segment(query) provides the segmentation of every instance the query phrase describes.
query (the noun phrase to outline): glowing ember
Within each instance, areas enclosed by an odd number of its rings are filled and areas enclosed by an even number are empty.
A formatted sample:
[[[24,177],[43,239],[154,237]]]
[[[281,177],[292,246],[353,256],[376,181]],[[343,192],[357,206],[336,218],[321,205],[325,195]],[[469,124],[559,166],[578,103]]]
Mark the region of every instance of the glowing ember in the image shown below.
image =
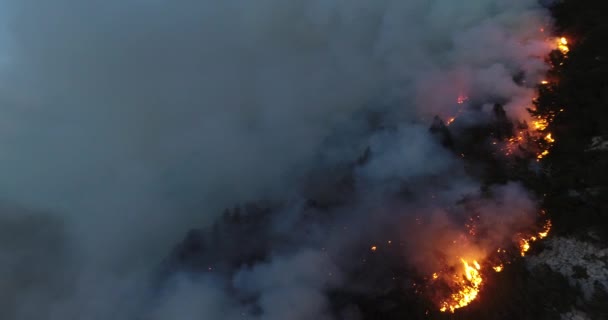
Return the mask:
[[[558,50],[562,52],[563,54],[567,54],[570,50],[568,46],[568,42],[566,38],[565,37],[561,37],[556,39],[556,42]]]
[[[555,139],[553,138],[551,133],[550,133],[545,136],[545,140],[549,143],[554,143],[555,141]]]
[[[541,152],[537,157],[538,160],[539,158],[539,160],[543,158],[549,154],[549,151],[547,150],[545,150]]]
[[[541,84],[546,85],[550,83],[546,80],[542,80],[544,81],[541,81]]]
[[[465,94],[460,94],[457,99],[457,103],[459,104],[463,104],[464,102],[468,100],[468,96],[464,95]]]
[[[457,103],[460,105],[464,104],[468,99],[468,96],[465,96],[467,95],[460,93],[457,98]],[[446,123],[448,126],[454,122],[456,118],[456,116],[449,118],[447,122]],[[459,107],[459,109],[457,113],[457,115],[461,113],[462,113],[463,109],[462,107]]]
[[[432,279],[434,280],[438,279],[438,274],[437,273],[433,273],[432,275]]]
[[[548,120],[540,117],[538,117],[537,120],[533,121],[534,129],[539,130],[537,131],[542,131],[546,129],[548,125]]]
[[[544,226],[543,231],[539,232],[538,235],[540,239],[546,238],[551,230],[552,224],[551,220],[547,220]]]
[[[529,236],[528,238],[523,238],[519,240],[520,252],[521,256],[524,257],[525,255],[529,250],[531,246],[531,243],[543,238],[547,237],[551,229],[552,225],[551,221],[547,220],[542,230],[536,235]]]
[[[377,246],[371,246],[370,250],[373,252],[375,252],[377,250]]]
[[[530,247],[530,245],[529,240],[525,239],[522,239],[520,242],[520,253],[523,258],[528,251],[529,251]]]
[[[454,286],[458,289],[449,298],[440,304],[440,311],[445,312],[448,310],[453,313],[457,309],[464,307],[468,305],[475,300],[478,295],[483,280],[480,272],[481,267],[477,261],[473,261],[473,267],[466,260],[462,259],[464,274],[460,276],[456,275],[454,278]]]
[[[498,273],[502,271],[504,267],[502,264],[501,265],[495,266],[493,268],[495,271],[496,272]]]

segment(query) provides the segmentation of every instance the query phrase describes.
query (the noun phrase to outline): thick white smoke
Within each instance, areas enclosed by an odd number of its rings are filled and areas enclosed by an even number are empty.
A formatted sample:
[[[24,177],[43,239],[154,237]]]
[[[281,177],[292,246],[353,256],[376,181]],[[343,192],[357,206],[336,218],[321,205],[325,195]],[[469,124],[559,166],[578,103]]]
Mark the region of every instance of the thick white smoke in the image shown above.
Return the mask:
[[[248,201],[263,200],[278,202],[299,197],[305,177],[353,162],[369,147],[372,159],[356,173],[359,202],[367,203],[339,219],[358,225],[370,220],[368,208],[407,181],[415,190],[429,174],[447,176],[446,203],[476,188],[476,181],[465,176],[459,158],[449,154],[426,131],[436,114],[446,119],[460,114],[466,107],[501,102],[509,115],[523,117],[534,90],[512,79],[523,70],[525,83],[536,84],[547,67],[541,59],[551,49],[540,29],[549,25],[548,14],[534,0],[432,1],[365,0],[155,1],[4,0],[1,6],[5,17],[0,70],[0,194],[5,205],[24,209],[4,209],[0,215],[3,240],[1,256],[8,280],[0,282],[0,292],[15,299],[4,300],[0,310],[2,319],[230,319],[252,314],[262,319],[305,319],[331,317],[325,290],[340,285],[340,270],[325,278],[334,263],[315,245],[324,240],[341,237],[325,230],[305,249],[274,253],[271,261],[239,271],[229,290],[211,277],[177,279],[173,288],[157,296],[147,283],[158,264],[189,228],[209,226],[225,208]],[[282,233],[297,232],[286,227],[299,209],[278,215],[274,223]],[[232,289],[259,299],[256,311],[227,293]],[[372,132],[364,119],[375,113],[381,114],[379,125],[393,130]],[[353,237],[346,236],[334,243],[347,246]],[[462,105],[456,102],[461,94],[468,98]],[[485,121],[474,117],[462,121]]]

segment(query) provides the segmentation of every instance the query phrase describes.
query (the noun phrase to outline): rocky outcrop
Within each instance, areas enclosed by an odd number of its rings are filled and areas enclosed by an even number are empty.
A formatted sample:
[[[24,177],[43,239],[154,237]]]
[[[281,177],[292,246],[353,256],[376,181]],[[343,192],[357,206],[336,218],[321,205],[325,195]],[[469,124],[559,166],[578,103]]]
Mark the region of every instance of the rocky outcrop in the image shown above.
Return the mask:
[[[552,270],[565,276],[573,286],[580,288],[586,300],[590,300],[598,289],[608,290],[608,248],[600,249],[592,244],[571,238],[555,237],[547,241],[548,248],[536,256],[531,256],[527,261],[529,267],[532,268],[541,264],[549,266]]]

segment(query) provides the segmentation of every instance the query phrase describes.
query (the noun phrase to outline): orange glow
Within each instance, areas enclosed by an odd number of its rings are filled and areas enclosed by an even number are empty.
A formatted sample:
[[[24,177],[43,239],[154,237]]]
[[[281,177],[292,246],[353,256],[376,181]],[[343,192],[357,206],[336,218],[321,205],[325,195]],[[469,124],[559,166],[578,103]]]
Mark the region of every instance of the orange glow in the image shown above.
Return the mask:
[[[533,121],[534,129],[539,130],[537,131],[542,131],[546,129],[548,125],[548,123],[547,119],[546,119],[539,117],[537,118],[538,119]]]
[[[547,220],[543,229],[543,231],[539,232],[538,235],[540,239],[546,238],[551,230],[552,224],[551,220]]]
[[[456,100],[459,105],[461,105],[465,103],[468,99],[468,96],[462,93],[460,93],[457,98]],[[455,116],[452,117],[447,120],[446,125],[448,126],[454,122],[456,118],[463,110],[462,105],[460,108],[459,106],[456,116]]]
[[[549,154],[549,151],[547,150],[542,151],[538,156],[537,154],[537,159],[539,159],[539,160],[543,158]]]
[[[473,263],[477,270],[478,269],[479,270],[481,268],[478,262],[477,261],[473,261]]]
[[[539,143],[541,139],[551,145],[557,142],[550,132],[543,133],[543,136],[532,131],[541,132],[546,131],[553,120],[555,116],[555,112],[551,112],[547,115],[541,116],[539,115],[535,116],[531,123],[531,129],[528,133],[533,140]],[[507,144],[500,149],[507,156],[514,154],[522,144],[520,142],[524,142],[524,137],[528,137],[525,132],[519,131],[516,136],[510,138]],[[555,44],[555,48],[565,54],[570,50],[568,46],[569,42],[566,37],[558,37],[553,40]],[[539,161],[547,156],[550,152],[546,145],[538,143],[539,150],[534,150],[537,154],[537,161]],[[547,79],[542,79],[539,84],[546,85],[551,84]],[[558,111],[563,112],[563,108]],[[536,102],[536,98],[532,100]]]
[[[528,251],[529,251],[530,247],[530,245],[529,240],[525,239],[522,239],[520,243],[520,253],[523,258]]]
[[[468,100],[468,96],[464,95],[465,94],[460,94],[457,99],[457,103],[459,104],[463,104],[464,102]]]
[[[480,271],[481,267],[477,261],[473,260],[473,267],[466,260],[461,259],[463,266],[463,275],[455,275],[453,284],[456,289],[454,293],[452,293],[450,297],[444,301],[440,303],[440,311],[445,312],[448,310],[453,313],[458,309],[468,305],[477,298],[483,280]]]
[[[490,251],[459,252],[454,256],[447,258],[451,263],[444,263],[441,269],[424,278],[429,282],[445,284],[447,286],[439,286],[440,290],[450,290],[435,301],[439,311],[455,313],[457,309],[466,307],[478,298],[484,284],[484,277],[488,277],[492,274],[504,271],[506,266],[512,263],[513,256],[518,254],[524,257],[531,250],[534,243],[547,237],[552,227],[551,220],[546,220],[544,226],[537,225],[536,229],[518,233],[512,239],[513,249],[502,249],[508,247],[502,247],[495,250],[491,248],[483,248]],[[506,141],[498,138],[492,142],[499,152],[508,156],[519,154],[526,156],[530,154],[536,154],[537,162],[550,154],[551,147],[557,140],[548,129],[558,112],[553,111],[539,115],[539,110],[534,110],[534,106],[539,100],[537,96],[532,101],[532,119],[526,121],[527,125],[523,125]],[[466,229],[454,244],[470,243],[479,243],[477,238],[481,234],[477,228],[475,220],[467,220],[465,224]],[[546,43],[566,56],[570,51],[568,38],[564,37],[548,38]],[[540,79],[540,85],[550,85],[549,89],[558,90],[558,79]],[[461,92],[456,100],[459,105],[463,105],[469,98]],[[447,120],[446,125],[452,124],[459,115],[462,110]],[[541,211],[540,215],[547,219],[545,212]],[[545,32],[544,28],[540,28],[540,32]],[[559,112],[564,112],[563,107]],[[483,256],[479,254],[488,254]]]
[[[519,240],[520,252],[521,256],[524,257],[525,255],[529,250],[531,246],[531,243],[536,241],[547,237],[550,231],[552,226],[552,222],[549,220],[547,220],[542,230],[536,235],[532,235],[526,238],[523,238]]]
[[[563,53],[563,54],[567,54],[570,50],[568,46],[568,40],[564,37],[559,37],[561,38],[557,38],[556,41],[557,49]]]
[[[374,252],[377,250],[377,246],[371,246],[370,250]]]
[[[507,249],[497,248],[494,252],[495,253],[480,259],[466,258],[459,258],[460,264],[444,266],[440,272],[433,272],[429,278],[429,281],[441,281],[446,284],[449,289],[449,293],[437,301],[438,309],[442,312],[449,312],[454,313],[458,309],[463,308],[471,304],[479,295],[481,291],[485,276],[492,272],[499,273],[503,271],[506,265],[511,263]],[[519,247],[520,254],[523,258],[531,248],[532,243],[547,237],[552,225],[550,220],[547,220],[541,230],[534,234],[520,235],[516,241]],[[476,222],[472,221],[465,226],[474,226]],[[490,264],[489,262],[484,262],[485,259],[495,261]],[[545,215],[544,210],[541,210],[540,215]]]

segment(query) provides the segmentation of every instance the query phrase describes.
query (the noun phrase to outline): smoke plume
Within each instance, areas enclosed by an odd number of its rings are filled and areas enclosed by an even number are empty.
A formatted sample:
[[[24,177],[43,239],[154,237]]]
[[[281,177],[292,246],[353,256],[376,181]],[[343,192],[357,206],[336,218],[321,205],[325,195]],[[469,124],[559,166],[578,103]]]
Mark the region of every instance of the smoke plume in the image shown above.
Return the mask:
[[[370,248],[379,241],[404,244],[386,261],[420,273],[438,263],[436,256],[452,256],[442,249],[470,210],[479,212],[480,227],[489,235],[465,250],[482,258],[492,246],[508,243],[511,232],[534,223],[535,203],[522,187],[513,182],[488,186],[484,181],[485,165],[453,151],[470,143],[469,128],[494,126],[496,103],[512,122],[530,120],[527,111],[536,85],[548,68],[543,59],[552,47],[545,40],[551,28],[547,12],[533,0],[499,1],[383,0],[141,1],[4,0],[1,6],[3,12],[0,85],[0,188],[3,205],[0,215],[2,268],[0,318],[9,319],[359,319],[363,315],[354,303],[337,303],[333,293],[374,294],[379,288],[365,284],[389,266],[371,268],[368,280],[354,281]],[[456,116],[448,137],[428,131],[436,115],[445,121]],[[416,218],[422,219],[424,227],[416,228]]]

